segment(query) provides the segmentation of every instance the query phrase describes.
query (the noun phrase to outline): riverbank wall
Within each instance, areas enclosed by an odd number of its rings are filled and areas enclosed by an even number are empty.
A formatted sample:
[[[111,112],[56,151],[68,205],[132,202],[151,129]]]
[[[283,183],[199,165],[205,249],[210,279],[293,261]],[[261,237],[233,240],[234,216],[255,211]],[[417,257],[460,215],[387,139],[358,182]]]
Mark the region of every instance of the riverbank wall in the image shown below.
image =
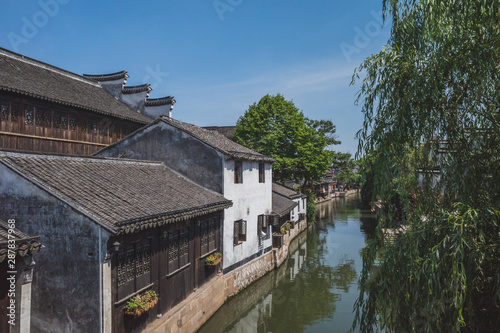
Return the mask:
[[[314,202],[317,204],[323,202],[328,201],[334,198],[341,197],[345,197],[353,195],[357,193],[358,193],[359,190],[357,189],[354,190],[340,191],[332,193],[324,197],[317,197]]]
[[[283,237],[283,246],[280,248],[274,248],[267,253],[232,271],[224,275],[221,272],[161,317],[149,325],[143,332],[148,333],[194,333],[227,301],[233,296],[249,286],[270,271],[281,266],[288,256],[290,252],[290,243],[296,236],[307,237],[303,232],[309,226],[305,220],[297,223],[294,229],[290,229]]]

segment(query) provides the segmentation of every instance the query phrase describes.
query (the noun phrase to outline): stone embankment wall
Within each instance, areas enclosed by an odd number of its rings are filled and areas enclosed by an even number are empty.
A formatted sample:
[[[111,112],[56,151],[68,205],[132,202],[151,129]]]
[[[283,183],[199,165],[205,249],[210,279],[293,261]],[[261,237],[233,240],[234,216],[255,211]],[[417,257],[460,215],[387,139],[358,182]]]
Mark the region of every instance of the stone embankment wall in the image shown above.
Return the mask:
[[[235,295],[271,270],[280,266],[286,259],[290,253],[289,248],[291,241],[307,228],[307,221],[302,221],[284,235],[284,245],[279,249],[273,248],[273,250],[261,256],[225,275],[219,274],[199,289],[193,292],[190,296],[161,317],[146,328],[145,333],[193,333],[203,325],[224,303],[229,298]]]
[[[324,197],[318,197],[315,199],[315,203],[318,203],[327,201],[332,199],[336,197],[344,197],[352,195],[357,193],[359,191],[357,190],[350,190],[346,191],[337,191],[330,194]]]

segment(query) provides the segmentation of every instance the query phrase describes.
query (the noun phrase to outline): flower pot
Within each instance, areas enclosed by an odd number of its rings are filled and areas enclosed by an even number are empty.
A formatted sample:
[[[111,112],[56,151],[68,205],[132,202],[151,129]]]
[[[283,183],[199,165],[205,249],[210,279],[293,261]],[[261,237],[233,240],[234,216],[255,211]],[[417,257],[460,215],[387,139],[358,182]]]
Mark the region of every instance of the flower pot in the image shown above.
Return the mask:
[[[217,258],[213,261],[207,261],[205,262],[206,266],[215,266],[219,263],[221,262],[222,258],[223,257],[219,257]]]

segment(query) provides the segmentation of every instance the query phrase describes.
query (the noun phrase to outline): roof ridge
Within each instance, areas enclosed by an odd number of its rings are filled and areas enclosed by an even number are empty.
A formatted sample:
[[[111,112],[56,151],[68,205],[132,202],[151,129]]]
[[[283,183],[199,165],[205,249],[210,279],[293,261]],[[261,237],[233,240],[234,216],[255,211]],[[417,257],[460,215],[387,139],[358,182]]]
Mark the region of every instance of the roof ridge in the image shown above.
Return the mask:
[[[175,98],[172,96],[164,96],[166,97],[156,98],[146,98],[145,105],[146,106],[158,106],[170,104],[175,104],[176,102]]]
[[[20,54],[14,52],[1,47],[0,48],[0,55],[4,55],[4,56],[36,66],[65,76],[97,87],[100,87],[99,83],[85,77],[81,75],[75,73],[55,66]]]
[[[125,86],[122,88],[122,92],[125,94],[132,94],[141,92],[146,91],[150,92],[151,91],[152,91],[151,85],[147,83],[145,83],[145,84],[133,86]]]
[[[240,154],[244,154],[262,157],[269,157],[255,151],[236,142],[229,139],[217,131],[204,128],[203,127],[188,123],[177,120],[170,117],[165,117],[163,116],[159,118],[165,122],[173,124],[175,126],[176,122],[180,124],[177,126],[182,126],[182,124],[194,127],[201,130],[201,131],[209,133],[216,136],[222,140],[231,142],[246,149],[252,152],[242,152],[219,148],[221,147],[216,147],[208,142],[207,140],[201,137],[192,131],[188,129],[184,128],[179,128],[182,130],[187,131],[196,138],[208,145],[221,152],[227,155],[234,155],[234,153]]]

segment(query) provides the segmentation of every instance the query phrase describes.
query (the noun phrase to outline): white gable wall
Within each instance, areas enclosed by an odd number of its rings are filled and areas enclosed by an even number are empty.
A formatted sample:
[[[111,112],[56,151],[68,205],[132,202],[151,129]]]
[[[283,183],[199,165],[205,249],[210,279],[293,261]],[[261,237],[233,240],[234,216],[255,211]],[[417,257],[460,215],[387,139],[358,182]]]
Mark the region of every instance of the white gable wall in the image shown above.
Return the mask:
[[[257,232],[258,215],[265,214],[270,214],[272,210],[272,168],[270,163],[265,163],[265,183],[259,183],[259,162],[251,161],[242,161],[243,171],[243,184],[234,184],[234,160],[226,158],[224,161],[224,187],[223,194],[225,198],[232,200],[233,206],[225,210],[223,238],[224,257],[223,264],[224,269],[238,264],[242,264],[261,254],[263,250],[267,249],[272,246],[272,236],[268,239],[263,241],[259,249],[259,240]],[[247,240],[238,245],[234,245],[234,222],[241,219],[247,221]]]

